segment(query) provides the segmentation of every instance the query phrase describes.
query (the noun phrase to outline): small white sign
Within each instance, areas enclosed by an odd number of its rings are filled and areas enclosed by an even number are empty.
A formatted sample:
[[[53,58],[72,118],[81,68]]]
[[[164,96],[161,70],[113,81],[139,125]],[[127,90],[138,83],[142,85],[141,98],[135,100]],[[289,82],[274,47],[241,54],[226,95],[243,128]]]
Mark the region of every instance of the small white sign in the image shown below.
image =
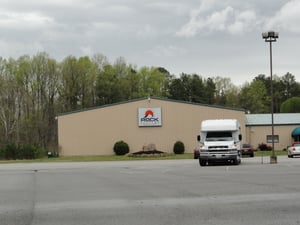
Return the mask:
[[[162,126],[161,108],[139,108],[138,111],[138,122],[139,126],[143,127],[148,126]]]

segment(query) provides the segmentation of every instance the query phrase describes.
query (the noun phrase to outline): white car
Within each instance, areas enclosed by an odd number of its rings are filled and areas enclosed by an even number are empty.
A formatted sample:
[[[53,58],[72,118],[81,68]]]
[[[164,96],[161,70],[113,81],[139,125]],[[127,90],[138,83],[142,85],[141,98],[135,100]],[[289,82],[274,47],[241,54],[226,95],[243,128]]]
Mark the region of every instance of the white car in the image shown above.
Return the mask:
[[[289,159],[290,158],[293,158],[295,156],[300,156],[300,142],[294,142],[292,146],[289,146],[287,150],[288,154]]]

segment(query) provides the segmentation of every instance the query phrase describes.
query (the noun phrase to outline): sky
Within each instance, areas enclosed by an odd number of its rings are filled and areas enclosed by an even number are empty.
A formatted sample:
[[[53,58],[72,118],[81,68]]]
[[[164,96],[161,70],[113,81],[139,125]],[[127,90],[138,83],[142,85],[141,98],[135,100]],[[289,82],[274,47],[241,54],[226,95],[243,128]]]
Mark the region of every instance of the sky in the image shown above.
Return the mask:
[[[273,74],[281,77],[288,72],[295,76],[296,81],[300,82],[300,0],[184,0],[60,0],[0,0],[0,56],[4,58],[11,57],[15,59],[23,55],[33,56],[40,52],[45,52],[60,62],[65,58],[71,55],[77,57],[103,54],[112,63],[120,57],[124,58],[126,62],[140,68],[144,66],[151,67],[163,67],[176,77],[182,73],[197,74],[205,78],[218,76],[231,79],[234,84],[238,85],[250,82],[259,74],[270,75],[270,57],[269,44],[262,39],[262,32],[273,30],[279,33],[278,41],[272,44],[273,55]]]

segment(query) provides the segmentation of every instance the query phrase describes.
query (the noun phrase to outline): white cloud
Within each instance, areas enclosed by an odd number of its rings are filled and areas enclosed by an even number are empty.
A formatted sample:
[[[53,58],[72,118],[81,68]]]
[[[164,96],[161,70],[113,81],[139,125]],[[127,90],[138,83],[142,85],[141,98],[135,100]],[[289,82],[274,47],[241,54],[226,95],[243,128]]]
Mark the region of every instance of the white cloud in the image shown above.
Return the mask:
[[[221,11],[218,11],[211,14],[207,19],[203,21],[202,26],[204,28],[214,31],[221,31],[225,29],[226,29],[228,21],[230,20],[230,18],[234,16],[234,9],[231,7],[229,6],[227,7]]]
[[[184,2],[177,3],[173,1],[169,2],[165,1],[161,1],[155,2],[151,1],[146,3],[147,8],[149,8],[156,11],[161,11],[168,14],[173,13],[177,15],[181,15],[187,12],[188,11],[187,4],[184,4]]]
[[[112,4],[106,7],[104,7],[106,11],[112,15],[122,15],[126,14],[129,15],[135,13],[135,10],[132,8],[128,6],[119,4],[117,5],[118,4],[114,5]]]
[[[190,20],[178,31],[176,33],[177,36],[188,37],[192,37],[201,32],[207,33],[215,31],[225,31],[230,33],[235,34],[246,32],[252,29],[255,25],[259,23],[256,16],[255,12],[250,10],[240,11],[230,6],[228,6],[218,11],[214,11],[207,13],[204,12],[210,9],[208,6],[204,7],[202,5],[199,9],[191,12]]]
[[[172,45],[166,46],[158,45],[160,46],[157,46],[152,49],[147,51],[147,53],[155,57],[171,57],[179,55],[182,55],[186,53],[187,52],[183,49]]]
[[[213,0],[202,0],[200,4],[199,8],[195,9],[192,9],[190,13],[191,18],[192,17],[196,17],[200,14],[207,12],[211,10],[216,6],[215,2],[217,1]]]
[[[185,24],[176,32],[176,36],[183,37],[193,37],[199,34],[205,34],[217,31],[226,32],[232,34],[241,34],[253,31],[260,27],[260,30],[273,30],[287,31],[296,33],[300,33],[300,0],[290,0],[281,7],[277,8],[273,8],[273,14],[269,11],[268,17],[261,15],[257,15],[253,8],[249,7],[242,8],[238,5],[232,5],[223,6],[215,1],[203,0],[198,9],[191,9],[190,12],[189,21]]]
[[[152,26],[148,24],[146,24],[146,25],[137,31],[137,36],[140,38],[145,39],[149,38],[153,38],[157,36],[157,30]]]
[[[10,57],[12,52],[14,53],[15,57],[16,57],[27,54],[35,54],[38,52],[44,51],[44,47],[40,42],[36,41],[29,43],[24,44],[24,42],[16,40],[12,40],[0,39],[0,45],[1,53],[1,57]]]
[[[292,32],[299,33],[300,33],[300,25],[299,27],[300,19],[300,1],[298,0],[292,0],[285,4],[270,20],[266,20],[266,26],[265,24],[266,29],[285,30]]]
[[[22,29],[34,29],[42,27],[46,25],[54,22],[55,21],[51,18],[42,14],[33,12],[27,13],[5,12],[1,11],[3,12],[0,12],[0,27],[5,28],[13,29],[17,28]]]
[[[247,31],[247,30],[251,31],[254,28],[259,24],[259,20],[257,20],[257,16],[256,16],[255,12],[251,11],[245,11],[236,15],[235,21],[231,24],[228,25],[228,31],[233,34],[240,34]]]
[[[102,31],[110,31],[118,29],[118,25],[114,23],[110,22],[100,21],[102,22],[94,22],[92,23],[94,30],[95,28],[98,32],[99,30]]]
[[[188,37],[195,36],[197,32],[205,26],[205,22],[203,18],[201,18],[201,15],[212,8],[214,4],[214,1],[212,0],[211,1],[207,0],[203,0],[200,5],[199,8],[195,9],[191,9],[190,14],[190,19],[188,23],[183,26],[182,27],[179,31],[176,32],[176,36],[181,36]]]
[[[81,46],[80,49],[83,55],[89,55],[90,56],[94,54],[93,48],[90,46]]]

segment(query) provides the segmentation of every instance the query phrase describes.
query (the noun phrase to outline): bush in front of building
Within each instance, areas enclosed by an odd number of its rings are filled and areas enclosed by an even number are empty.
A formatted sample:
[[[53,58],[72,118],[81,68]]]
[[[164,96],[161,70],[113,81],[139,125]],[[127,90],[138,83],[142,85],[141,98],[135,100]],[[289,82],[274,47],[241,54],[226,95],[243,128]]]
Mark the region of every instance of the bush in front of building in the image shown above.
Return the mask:
[[[125,142],[121,140],[121,141],[116,142],[114,145],[113,149],[116,155],[124,155],[128,153],[129,153],[129,145]]]
[[[183,154],[185,150],[185,147],[183,142],[179,141],[178,141],[174,144],[173,148],[173,152],[176,154]]]
[[[262,151],[271,151],[272,149],[272,147],[264,143],[262,143],[258,145],[258,149]]]

